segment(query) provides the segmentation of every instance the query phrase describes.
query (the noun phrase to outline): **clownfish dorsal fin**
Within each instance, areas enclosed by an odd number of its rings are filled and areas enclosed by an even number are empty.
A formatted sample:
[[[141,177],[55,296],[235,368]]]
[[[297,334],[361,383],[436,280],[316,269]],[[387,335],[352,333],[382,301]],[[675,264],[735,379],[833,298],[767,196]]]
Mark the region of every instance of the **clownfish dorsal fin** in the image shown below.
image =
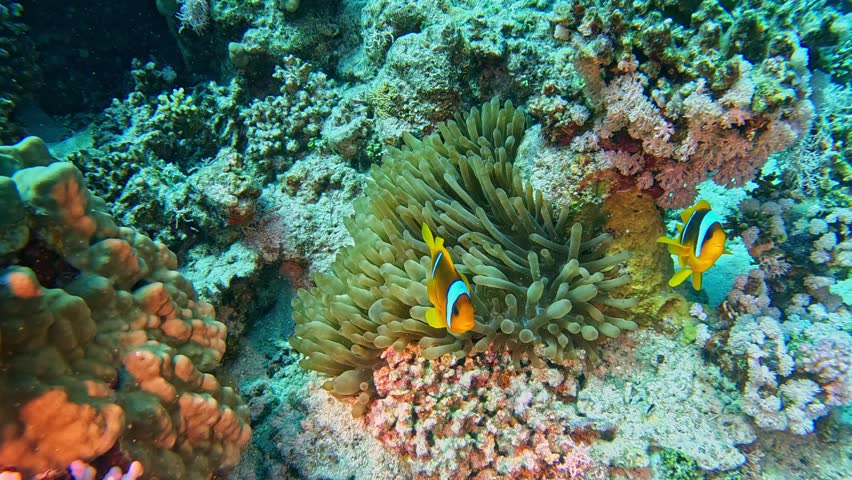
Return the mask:
[[[445,249],[444,246],[444,238],[439,236],[435,238],[434,243],[434,247],[436,251],[441,251],[439,250]]]
[[[711,210],[712,208],[707,200],[702,199],[697,203],[693,206],[693,210],[696,211]]]
[[[681,221],[685,224],[689,222],[689,220],[696,211],[710,210],[711,208],[710,204],[705,200],[700,200],[694,205],[684,210],[680,215]]]
[[[429,227],[426,222],[423,222],[422,227],[421,233],[423,239],[430,251],[430,253],[434,251],[435,242],[434,237]]]

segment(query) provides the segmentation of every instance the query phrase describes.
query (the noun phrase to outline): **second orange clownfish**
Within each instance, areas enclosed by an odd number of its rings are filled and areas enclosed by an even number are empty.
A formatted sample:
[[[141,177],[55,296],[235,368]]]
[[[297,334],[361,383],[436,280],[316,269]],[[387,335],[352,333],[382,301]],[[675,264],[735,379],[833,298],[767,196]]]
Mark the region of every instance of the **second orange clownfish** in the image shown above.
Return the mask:
[[[700,290],[702,285],[702,274],[712,266],[722,254],[730,254],[725,248],[726,234],[723,230],[719,216],[713,212],[709,203],[705,200],[701,200],[695,205],[683,211],[680,216],[684,225],[676,225],[681,234],[677,240],[666,237],[658,237],[657,242],[667,244],[669,253],[678,257],[678,262],[681,269],[675,273],[668,283],[672,287],[678,286],[691,275],[694,290]]]
[[[450,332],[458,334],[464,333],[472,329],[474,325],[474,310],[471,300],[470,285],[465,275],[456,270],[449,253],[443,245],[444,239],[440,237],[435,238],[427,224],[423,222],[422,229],[422,236],[430,251],[431,257],[431,273],[427,286],[428,295],[433,307],[428,309],[425,316],[428,324],[435,328],[447,328]]]

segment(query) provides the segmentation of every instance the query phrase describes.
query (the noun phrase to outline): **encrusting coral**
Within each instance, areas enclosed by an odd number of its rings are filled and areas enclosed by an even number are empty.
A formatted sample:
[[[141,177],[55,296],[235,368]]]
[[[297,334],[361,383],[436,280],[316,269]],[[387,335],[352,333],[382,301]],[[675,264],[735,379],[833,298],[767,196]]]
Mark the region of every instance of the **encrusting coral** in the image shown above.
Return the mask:
[[[32,136],[12,147],[0,147],[0,214],[4,219],[3,231],[14,232],[0,240],[0,399],[0,467],[12,467],[31,476],[52,469],[63,469],[74,460],[91,461],[106,453],[139,460],[153,479],[210,479],[213,472],[236,466],[251,434],[247,407],[232,388],[223,386],[210,372],[217,366],[225,350],[226,326],[216,321],[212,305],[198,300],[192,284],[177,271],[177,256],[164,246],[129,228],[118,227],[106,212],[104,201],[87,191],[82,173],[72,164],[53,159],[42,140]]]
[[[512,163],[525,129],[524,113],[508,102],[502,107],[496,99],[436,127],[439,131],[419,141],[407,135],[404,148],[391,150],[381,166],[373,168],[365,196],[356,200],[354,217],[345,221],[355,243],[338,254],[330,274],[317,274],[312,291],[301,290],[294,302],[295,333],[290,343],[305,356],[302,366],[334,377],[323,386],[339,397],[358,396],[352,413],[361,415],[376,394],[372,372],[382,364],[381,353],[389,347],[402,352],[408,344],[417,343],[426,358],[434,359],[448,353],[461,357],[473,352],[507,349],[516,365],[525,357],[535,365],[576,357],[575,348],[585,348],[602,334],[610,338],[638,326],[620,311],[635,305],[635,300],[610,296],[610,292],[630,282],[630,277],[618,267],[631,256],[627,251],[606,255],[610,235],[584,236],[582,224],[572,223],[569,212],[554,205],[523,181]],[[429,250],[418,237],[423,222],[444,239],[453,256],[464,263],[458,267],[471,277],[476,324],[471,331],[459,335],[427,325],[424,316],[430,305],[426,287],[429,270]]]

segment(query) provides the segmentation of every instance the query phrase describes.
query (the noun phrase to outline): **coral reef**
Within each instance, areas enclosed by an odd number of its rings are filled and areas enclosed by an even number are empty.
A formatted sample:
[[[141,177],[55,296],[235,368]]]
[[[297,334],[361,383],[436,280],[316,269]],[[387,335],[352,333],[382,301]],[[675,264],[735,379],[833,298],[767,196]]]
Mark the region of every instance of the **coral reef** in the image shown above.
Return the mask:
[[[749,253],[759,265],[773,292],[778,293],[779,307],[784,308],[800,293],[806,293],[825,305],[829,312],[835,310],[845,301],[837,290],[852,272],[852,237],[850,233],[852,222],[852,209],[842,204],[844,195],[823,195],[800,202],[787,192],[782,191],[767,195],[762,198],[776,196],[774,200],[762,201],[758,198],[747,198],[741,202],[736,215],[731,223],[740,234]]]
[[[424,358],[420,347],[410,346],[400,353],[388,348],[383,355],[388,364],[377,371],[375,383],[381,399],[376,401],[366,418],[370,432],[399,456],[412,458],[414,476],[454,479],[469,478],[472,474],[478,478],[556,478],[581,479],[603,469],[588,456],[589,443],[601,437],[610,438],[614,433],[614,426],[597,426],[592,422],[583,422],[568,405],[577,398],[578,376],[583,372],[582,361],[575,360],[544,368],[525,367],[519,370],[513,369],[511,354],[490,351],[460,360],[446,356],[431,361]]]
[[[333,81],[327,80],[325,74],[313,71],[312,67],[294,56],[288,54],[276,67],[272,77],[280,84],[279,90],[275,95],[253,101],[249,106],[240,113],[240,121],[249,127],[246,131],[246,144],[245,155],[249,161],[259,162],[283,154],[291,156],[305,150],[309,142],[318,138],[323,121],[331,112],[331,108],[337,99]]]
[[[772,7],[738,3],[729,12],[715,1],[681,6],[677,13],[668,9],[666,2],[558,2],[553,11],[554,38],[573,47],[562,61],[569,76],[545,84],[538,97],[531,100],[531,112],[542,120],[550,140],[569,147],[569,152],[587,171],[587,182],[605,180],[613,190],[630,184],[656,196],[661,207],[678,208],[691,204],[695,197],[695,186],[708,178],[722,185],[742,185],[755,176],[770,154],[784,149],[809,131],[814,111],[810,99],[808,55],[795,31],[772,25]]]
[[[87,191],[81,172],[69,163],[54,160],[41,140],[31,137],[12,147],[0,147],[5,176],[1,177],[3,218],[11,220],[8,231],[18,233],[16,238],[5,237],[0,258],[0,311],[0,391],[5,402],[1,414],[0,463],[33,474],[53,468],[63,468],[76,459],[90,460],[112,450],[142,462],[151,476],[166,478],[208,478],[214,471],[235,466],[251,434],[246,406],[232,388],[221,385],[211,373],[224,354],[226,331],[209,303],[198,301],[192,286],[178,271],[175,254],[132,229],[115,226],[102,200]]]
[[[264,365],[265,376],[254,373],[243,390],[252,411],[252,423],[260,426],[253,441],[259,454],[271,457],[271,461],[257,463],[257,478],[296,478],[310,480],[319,480],[331,478],[353,478],[357,480],[393,480],[411,477],[404,459],[389,454],[383,445],[369,433],[362,422],[353,420],[348,406],[336,400],[321,387],[323,380],[314,372],[303,370],[298,364],[299,355],[283,341],[263,348],[274,347],[277,351],[267,355]],[[240,470],[249,466],[240,464]]]
[[[0,477],[102,473],[144,463],[146,478],[846,478],[852,429],[852,18],[848,1],[539,0],[518,2],[160,0],[149,2],[0,2],[0,140],[18,141],[24,133],[43,137],[0,148]],[[723,212],[732,252],[700,293],[665,286],[672,262],[653,241],[664,232],[667,209],[691,204],[697,191]],[[471,278],[477,325],[463,336],[424,322],[429,265],[420,230],[423,221],[446,241],[459,270]],[[255,433],[245,460],[228,475],[248,439],[248,410]],[[497,94],[510,102],[454,114]],[[235,379],[247,406],[225,385]]]
[[[541,366],[543,358],[558,361],[575,356],[575,347],[584,348],[601,335],[612,337],[638,326],[617,312],[635,305],[637,301],[610,296],[609,292],[628,284],[631,278],[616,267],[630,257],[628,251],[605,256],[609,234],[583,238],[583,228],[578,222],[569,227],[569,212],[558,209],[529,187],[514,172],[511,161],[524,130],[524,114],[507,103],[502,109],[496,99],[454,121],[437,125],[440,133],[419,141],[408,136],[405,149],[392,151],[381,167],[372,170],[365,197],[356,201],[355,217],[346,225],[356,244],[341,251],[332,266],[333,275],[316,274],[317,288],[301,292],[294,302],[296,329],[290,343],[306,357],[302,366],[334,376],[325,386],[339,396],[359,396],[354,413],[362,413],[373,395],[372,373],[384,348],[404,349],[409,343],[418,342],[427,358],[436,358],[449,352],[461,357],[471,352],[507,346],[517,366],[524,357]],[[423,321],[428,302],[425,289],[428,264],[426,246],[412,236],[424,221],[438,234],[446,238],[472,277],[476,324],[471,332],[459,336],[430,327]]]
[[[21,132],[21,127],[12,117],[14,109],[20,104],[24,97],[39,86],[40,70],[35,63],[35,51],[32,39],[29,34],[29,27],[22,21],[23,11],[22,3],[6,0],[2,0],[0,4],[0,50],[4,60],[0,69],[0,142],[13,142]]]
[[[310,142],[316,138],[336,96],[332,82],[300,59],[290,56],[282,59],[267,81],[268,96],[253,100],[246,95],[244,84],[236,78],[223,87],[212,82],[195,87],[191,92],[183,88],[173,88],[174,76],[167,68],[159,68],[153,63],[135,63],[133,73],[135,88],[124,101],[115,100],[93,127],[93,145],[69,155],[68,160],[80,165],[91,179],[94,189],[112,204],[113,215],[176,249],[180,241],[182,252],[199,243],[231,244],[241,236],[241,228],[253,222],[261,187],[306,153]],[[170,88],[170,93],[155,93]]]
[[[809,295],[797,294],[784,314],[777,308],[772,306],[764,271],[755,268],[746,275],[740,275],[728,298],[730,328],[722,321],[715,325],[718,332],[706,340],[705,345],[742,386],[742,411],[754,418],[758,426],[768,430],[788,430],[793,433],[803,435],[814,431],[814,421],[829,414],[833,409],[852,403],[852,337],[848,331],[852,317],[845,307],[841,307],[829,315],[823,304],[812,304]]]
[[[371,432],[396,454],[411,458],[412,473],[418,478],[602,478],[617,471],[629,478],[651,465],[650,445],[672,449],[694,458],[695,469],[726,470],[742,465],[745,458],[735,445],[751,443],[755,435],[746,418],[729,410],[730,394],[717,370],[705,368],[695,347],[677,344],[649,330],[626,334],[605,343],[600,364],[589,370],[582,361],[549,362],[546,368],[514,367],[508,352],[484,352],[462,359],[445,356],[431,361],[422,355],[419,347],[411,346],[401,353],[389,349],[385,353],[387,364],[376,372],[376,385],[383,397],[377,400],[365,418]]]

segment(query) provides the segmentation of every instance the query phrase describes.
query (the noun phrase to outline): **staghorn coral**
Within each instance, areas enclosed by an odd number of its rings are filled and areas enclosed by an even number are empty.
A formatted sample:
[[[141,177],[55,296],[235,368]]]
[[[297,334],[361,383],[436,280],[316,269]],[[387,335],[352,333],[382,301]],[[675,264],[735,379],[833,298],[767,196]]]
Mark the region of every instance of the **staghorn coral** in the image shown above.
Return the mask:
[[[355,201],[355,215],[345,223],[355,242],[338,254],[330,274],[316,274],[316,287],[310,291],[301,290],[294,302],[295,333],[290,344],[305,356],[302,366],[334,377],[323,386],[340,397],[358,396],[353,413],[362,414],[375,393],[373,370],[382,364],[381,353],[390,346],[399,352],[415,341],[429,360],[449,353],[459,357],[493,348],[507,347],[516,366],[526,357],[537,367],[547,360],[575,359],[575,348],[585,348],[600,336],[615,337],[623,330],[634,330],[637,324],[624,318],[619,309],[634,307],[636,300],[613,297],[608,293],[630,282],[630,277],[615,268],[631,256],[628,251],[605,256],[610,237],[606,234],[584,237],[580,223],[571,224],[569,211],[551,204],[522,180],[511,164],[525,128],[524,112],[494,100],[437,127],[439,132],[419,141],[407,135],[404,148],[391,150],[382,166],[374,169],[364,197]],[[429,261],[426,245],[416,238],[423,221],[444,238],[471,277],[477,325],[461,336],[427,326],[424,318],[429,302],[426,291]]]
[[[0,147],[0,159],[13,159],[11,177],[0,175],[0,210],[6,218],[10,212],[23,212],[11,221],[22,240],[3,243],[0,252],[0,398],[0,465],[14,467],[28,474],[64,467],[75,459],[90,461],[110,451],[140,460],[152,478],[209,478],[213,471],[235,466],[251,434],[246,406],[232,388],[223,386],[210,372],[219,364],[225,349],[226,326],[216,321],[213,306],[198,299],[191,283],[177,271],[177,257],[169,249],[132,229],[116,226],[103,201],[87,191],[82,174],[74,165],[51,158],[43,141],[33,136],[12,147]]]

